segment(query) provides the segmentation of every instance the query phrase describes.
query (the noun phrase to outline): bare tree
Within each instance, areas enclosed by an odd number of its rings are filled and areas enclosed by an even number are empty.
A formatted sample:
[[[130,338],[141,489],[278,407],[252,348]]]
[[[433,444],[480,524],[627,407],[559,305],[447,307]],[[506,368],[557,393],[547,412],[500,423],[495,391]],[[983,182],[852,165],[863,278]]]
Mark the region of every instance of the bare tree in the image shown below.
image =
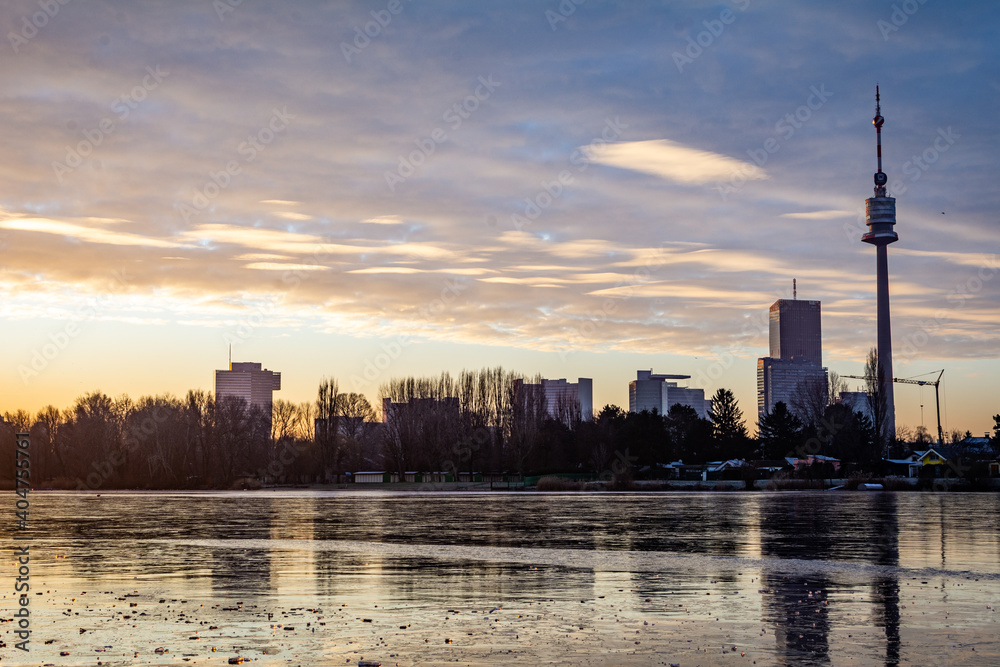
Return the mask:
[[[31,414],[24,409],[19,409],[14,412],[5,412],[2,419],[9,424],[15,433],[28,432],[32,424]]]
[[[96,391],[78,398],[70,412],[64,430],[67,440],[68,466],[71,471],[84,471],[94,462],[105,458],[109,450],[115,451],[119,450],[121,430],[113,400],[103,393]]]
[[[553,406],[545,406],[551,408],[554,418],[570,427],[581,421],[583,417],[579,400],[572,399],[565,394],[560,393],[557,397]],[[540,383],[540,377],[533,383],[537,384]],[[541,400],[545,399],[543,391]]]
[[[315,424],[314,420],[316,415],[316,405],[313,401],[308,401],[297,404],[295,429],[294,433],[296,438],[303,440],[313,440]]]
[[[539,434],[548,415],[548,408],[544,389],[541,384],[541,377],[537,376],[527,383],[513,377],[507,384],[510,395],[507,401],[509,405],[506,433],[507,448],[509,467],[523,475],[529,459],[535,452],[539,439]],[[581,420],[580,403],[560,397],[559,405],[556,407],[557,419],[568,426],[578,424]]]
[[[887,408],[881,389],[886,378],[881,377],[883,372],[879,363],[877,349],[873,347],[869,351],[866,362],[865,369],[866,396],[875,431],[877,452],[879,458],[885,456],[894,434],[886,432],[888,427],[886,422]]]
[[[246,473],[253,469],[247,463],[244,453],[252,434],[252,425],[249,406],[243,398],[232,396],[224,396],[214,401],[214,447],[217,463],[212,469],[218,476],[215,480],[216,484],[228,485],[235,480],[238,475]]]
[[[376,418],[375,412],[368,400],[364,395],[356,393],[348,393],[341,396],[339,408],[339,430],[343,440],[342,447],[345,461],[349,467],[356,469],[372,458],[369,445],[371,444],[369,436]]]
[[[59,447],[59,433],[61,418],[60,412],[54,405],[48,405],[39,410],[35,420],[39,426],[39,435],[41,448],[44,453],[45,468],[42,472],[42,479],[53,479],[67,474],[66,466],[62,451]]]
[[[522,469],[535,447],[545,416],[545,399],[536,377],[529,392],[521,375],[497,367],[471,371],[463,370],[456,380],[446,373],[438,377],[392,379],[380,387],[379,399],[383,407],[385,427],[383,432],[387,467],[430,468],[437,470]],[[579,407],[566,406],[570,419],[579,422]]]
[[[339,414],[343,421],[341,425],[341,432],[347,437],[358,440],[363,433],[366,424],[370,424],[376,420],[376,414],[369,401],[364,395],[356,393],[342,394]]]
[[[826,380],[817,378],[800,381],[796,386],[796,390],[791,400],[790,411],[805,424],[819,425],[826,407],[829,403],[828,384]]]
[[[847,392],[849,387],[847,381],[834,371],[829,371],[828,378],[828,405],[840,404],[840,394]]]
[[[272,404],[272,421],[271,438],[275,441],[281,441],[291,438],[296,428],[296,424],[299,409],[297,405],[289,401],[281,399],[277,399]]]
[[[211,393],[200,390],[189,390],[183,402],[183,412],[185,439],[190,443],[196,462],[196,469],[193,474],[200,480],[205,480],[211,467],[211,461],[213,454],[211,447],[214,436],[212,432],[212,423],[214,411],[214,401]]]
[[[331,468],[336,469],[339,465],[339,428],[340,406],[342,398],[337,381],[332,378],[324,378],[319,385],[316,406],[317,410],[316,414],[317,426],[315,437],[319,450],[322,476],[326,478]]]

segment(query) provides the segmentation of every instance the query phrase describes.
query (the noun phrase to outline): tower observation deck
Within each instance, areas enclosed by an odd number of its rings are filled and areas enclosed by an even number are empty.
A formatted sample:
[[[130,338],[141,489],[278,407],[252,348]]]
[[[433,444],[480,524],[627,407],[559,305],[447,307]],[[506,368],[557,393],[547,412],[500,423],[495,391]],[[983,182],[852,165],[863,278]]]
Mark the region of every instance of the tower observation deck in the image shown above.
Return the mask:
[[[894,229],[896,222],[895,198],[887,196],[886,185],[889,177],[882,171],[881,130],[885,120],[880,113],[880,99],[878,85],[876,91],[876,112],[873,122],[876,130],[877,144],[877,171],[874,175],[874,196],[866,200],[866,223],[869,229],[862,237],[862,241],[875,246],[877,254],[877,347],[878,356],[877,381],[880,407],[879,414],[874,415],[883,448],[887,446],[895,434],[893,383],[887,254],[887,245],[898,240],[898,236]]]

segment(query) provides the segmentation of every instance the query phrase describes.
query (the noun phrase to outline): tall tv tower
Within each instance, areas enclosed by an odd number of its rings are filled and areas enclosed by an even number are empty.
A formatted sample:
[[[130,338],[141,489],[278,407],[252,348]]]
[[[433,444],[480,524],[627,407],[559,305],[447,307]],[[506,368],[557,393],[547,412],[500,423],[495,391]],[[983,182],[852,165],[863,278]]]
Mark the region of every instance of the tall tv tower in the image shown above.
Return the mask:
[[[895,427],[889,298],[887,255],[887,246],[899,239],[893,228],[896,222],[895,199],[886,195],[887,176],[882,169],[881,142],[881,130],[884,120],[880,113],[879,89],[876,85],[876,112],[873,122],[876,130],[877,144],[877,171],[874,175],[874,196],[866,200],[866,221],[869,231],[862,236],[862,241],[876,246],[877,252],[877,351],[878,357],[877,384],[884,412],[879,426],[884,446],[895,436]]]

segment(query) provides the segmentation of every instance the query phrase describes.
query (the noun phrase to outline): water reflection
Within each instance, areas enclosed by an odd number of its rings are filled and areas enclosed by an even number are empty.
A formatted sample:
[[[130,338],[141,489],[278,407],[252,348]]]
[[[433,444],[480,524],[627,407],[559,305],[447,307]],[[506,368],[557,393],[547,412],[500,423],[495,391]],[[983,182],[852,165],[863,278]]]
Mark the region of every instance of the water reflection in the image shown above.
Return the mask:
[[[949,606],[952,625],[981,623],[982,609],[1000,593],[1000,498],[984,494],[712,493],[556,495],[325,493],[146,494],[36,494],[39,553],[62,553],[66,558],[44,565],[57,581],[77,582],[128,582],[220,601],[267,597],[301,607],[383,606],[422,609],[435,620],[461,605],[475,609],[516,603],[561,611],[551,626],[572,630],[607,623],[606,631],[617,638],[628,613],[640,618],[639,629],[682,623],[705,630],[723,623],[752,632],[780,664],[829,665],[860,640],[846,635],[878,628],[877,644],[860,649],[859,662],[897,667],[903,661],[920,662],[901,638],[918,617],[903,612],[903,601],[933,612],[932,604]]]
[[[764,504],[761,522],[761,554],[777,559],[776,564],[793,559],[851,561],[877,566],[868,586],[871,601],[873,626],[883,629],[885,637],[884,663],[898,666],[900,658],[900,605],[898,572],[899,558],[897,495],[889,494],[874,494],[850,498],[849,511],[831,512],[831,503],[815,495],[795,495]],[[831,613],[846,596],[832,594],[843,589],[857,589],[857,583],[850,581],[837,581],[813,572],[797,575],[783,568],[780,573],[766,571],[761,575],[765,590],[764,621],[774,626],[779,652],[789,664],[828,664],[830,660]]]
[[[820,665],[829,663],[829,640],[830,628],[828,592],[831,584],[826,577],[813,573],[801,575],[765,571],[760,576],[764,591],[763,620],[773,630],[782,664],[800,664]],[[810,496],[796,494],[788,497],[788,502],[765,502],[760,516],[761,552],[763,556],[778,559],[821,558],[833,551],[835,546],[831,537],[835,518],[815,503]],[[802,539],[805,534],[809,536],[808,541]]]
[[[891,575],[876,578],[873,584],[873,592],[875,603],[875,626],[884,628],[886,645],[885,656],[886,667],[895,667],[899,664],[900,654],[900,605],[898,577]],[[875,563],[886,567],[886,571],[896,573],[899,562],[898,523],[898,510],[895,496],[891,494],[877,494],[873,501],[872,543],[876,545]]]

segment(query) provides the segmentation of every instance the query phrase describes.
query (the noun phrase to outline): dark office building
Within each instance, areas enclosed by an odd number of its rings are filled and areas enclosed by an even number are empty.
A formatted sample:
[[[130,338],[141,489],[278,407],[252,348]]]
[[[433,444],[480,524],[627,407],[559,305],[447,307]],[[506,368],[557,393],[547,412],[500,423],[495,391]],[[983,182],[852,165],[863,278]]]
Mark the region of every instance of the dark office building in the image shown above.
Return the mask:
[[[822,367],[821,317],[819,301],[806,301],[779,299],[769,308],[769,337],[770,357],[779,359],[811,362]]]
[[[758,359],[757,378],[758,402],[758,418],[762,417],[773,409],[777,402],[784,402],[789,409],[796,413],[796,407],[808,402],[802,394],[807,393],[821,393],[825,402],[827,379],[827,370],[822,367],[821,318],[820,302],[779,299],[769,308],[769,356]]]

